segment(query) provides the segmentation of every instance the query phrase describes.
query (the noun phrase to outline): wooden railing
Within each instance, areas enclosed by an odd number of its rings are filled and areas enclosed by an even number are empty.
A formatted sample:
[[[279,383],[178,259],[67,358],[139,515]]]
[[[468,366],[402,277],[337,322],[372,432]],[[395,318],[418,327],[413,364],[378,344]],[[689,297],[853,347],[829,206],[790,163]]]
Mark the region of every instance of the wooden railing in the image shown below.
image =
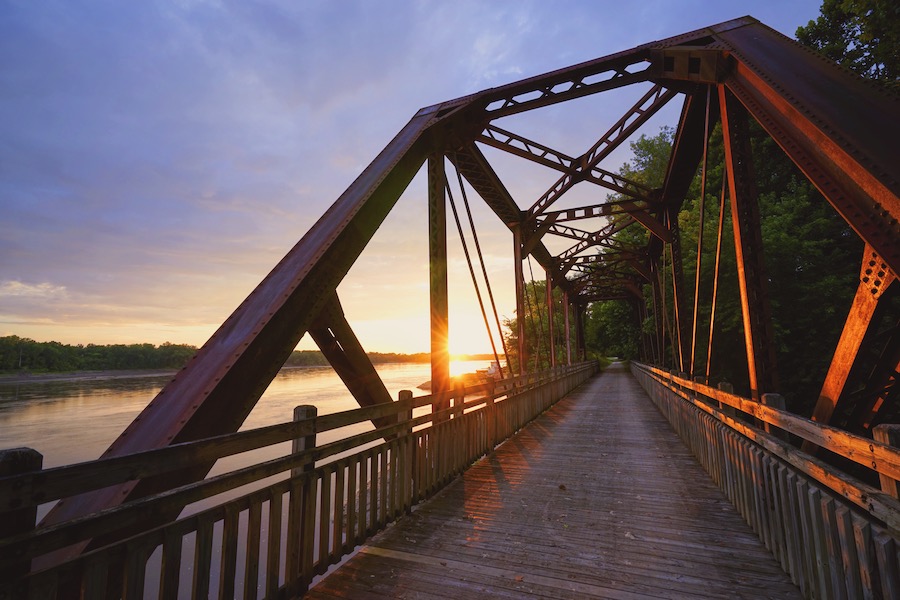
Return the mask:
[[[808,598],[900,598],[900,566],[897,559],[900,540],[900,503],[897,499],[897,481],[900,477],[900,451],[889,442],[898,426],[881,426],[875,430],[877,442],[785,412],[780,396],[765,394],[761,403],[734,395],[726,383],[714,388],[651,366],[632,363],[632,371],[648,394],[721,489]],[[859,465],[860,471],[867,470],[870,479],[880,481],[881,490],[839,470],[796,447],[803,439]]]
[[[294,421],[126,456],[43,470],[33,470],[0,478],[0,521],[8,524],[0,541],[0,598],[234,598],[289,598],[302,594],[312,580],[380,529],[450,482],[455,476],[596,372],[597,364],[592,362],[465,388],[460,386],[440,398],[403,393],[397,402],[316,417],[314,407],[298,407]],[[292,440],[288,453],[65,523],[34,528],[34,513],[38,505],[116,484],[168,473]],[[192,503],[200,503],[199,512],[184,511],[178,520],[135,533],[135,529]],[[75,544],[85,545],[88,550],[51,566],[40,566],[50,556]],[[435,400],[452,399],[449,410],[429,411]],[[316,434],[332,432],[329,443],[316,445]],[[121,538],[125,530],[129,537],[95,548],[99,540]],[[392,424],[360,433],[371,422]]]

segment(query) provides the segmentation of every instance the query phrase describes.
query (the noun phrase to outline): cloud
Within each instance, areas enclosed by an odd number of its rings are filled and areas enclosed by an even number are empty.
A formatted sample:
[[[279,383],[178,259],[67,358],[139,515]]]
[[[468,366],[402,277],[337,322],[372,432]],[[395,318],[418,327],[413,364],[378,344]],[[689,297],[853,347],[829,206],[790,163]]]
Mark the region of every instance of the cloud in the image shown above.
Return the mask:
[[[581,2],[401,0],[387,4],[361,0],[292,2],[46,0],[0,3],[0,277],[6,323],[54,323],[60,334],[73,327],[70,341],[101,342],[125,329],[133,336],[143,322],[156,331],[167,323],[192,337],[173,340],[200,344],[210,324],[220,323],[306,231],[419,108],[729,18],[745,12],[738,1],[709,4],[685,0],[642,15],[640,5]],[[399,202],[345,287],[370,285],[383,276],[395,290],[421,289],[419,266],[425,246],[424,193],[417,187]],[[564,150],[581,151],[620,115],[615,108],[579,116],[548,110],[549,120],[536,127]],[[765,0],[754,6],[760,17],[809,13],[782,31],[816,16],[818,0],[789,3]],[[489,257],[508,256],[511,241],[501,225],[481,240]],[[348,297],[344,303],[373,323],[379,319],[379,303],[356,304]],[[520,186],[527,200],[540,196],[542,183],[522,178]],[[384,315],[396,313],[386,292]],[[92,330],[97,339],[73,339]],[[367,346],[388,351],[373,339]]]
[[[67,296],[67,289],[63,286],[59,286],[49,283],[31,284],[23,283],[19,281],[4,281],[0,283],[0,299],[17,298],[58,298]]]

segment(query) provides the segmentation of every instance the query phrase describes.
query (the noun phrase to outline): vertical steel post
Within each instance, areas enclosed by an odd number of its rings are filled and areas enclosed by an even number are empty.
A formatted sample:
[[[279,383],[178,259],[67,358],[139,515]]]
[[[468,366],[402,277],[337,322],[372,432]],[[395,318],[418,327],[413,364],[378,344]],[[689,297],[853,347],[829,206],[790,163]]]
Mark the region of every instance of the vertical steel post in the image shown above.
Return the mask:
[[[526,317],[525,304],[525,290],[522,249],[522,236],[521,225],[515,225],[513,229],[514,251],[514,269],[516,298],[517,332],[518,374],[521,375],[525,373],[528,359],[525,340],[525,321]]]
[[[711,371],[711,360],[713,348],[714,328],[717,303],[722,242],[724,234],[725,202],[725,197],[727,181],[727,176],[723,174],[719,208],[719,218],[717,232],[716,257],[715,261],[713,281],[713,286],[710,311],[710,319],[707,351],[705,377],[709,382]]]
[[[449,366],[448,333],[448,313],[447,246],[446,219],[446,177],[443,154],[437,153],[429,156],[428,161],[429,254],[430,276],[431,379],[431,391],[435,398],[432,409],[436,412],[449,407],[449,400],[440,396],[449,390],[450,371]]]
[[[554,310],[552,288],[552,275],[550,269],[545,269],[546,289],[546,299],[548,319],[548,332],[550,353],[550,364],[551,368],[555,367],[557,363],[556,356],[555,330],[554,323]]]
[[[673,297],[672,297],[675,329],[673,337],[673,344],[678,347],[675,359],[682,374],[687,370],[687,358],[688,352],[686,347],[689,327],[687,311],[684,306],[684,300],[685,290],[683,266],[680,239],[680,230],[677,218],[677,213],[672,210],[668,210],[668,228],[672,236],[672,240],[669,245],[671,261]]]
[[[762,393],[777,391],[777,380],[767,281],[765,274],[757,191],[752,160],[749,135],[748,115],[745,109],[724,86],[719,86],[719,94],[726,163],[729,181],[729,190],[741,300],[744,333],[751,392],[751,396],[758,400]]]
[[[699,304],[702,258],[705,218],[705,203],[706,187],[708,176],[709,122],[711,103],[711,86],[707,86],[706,101],[706,110],[704,122],[704,130],[701,185],[699,204],[699,222],[696,261],[694,296],[692,319],[692,328],[689,372],[691,376],[695,375],[695,367],[697,332],[699,317]]]
[[[811,418],[814,421],[827,424],[840,400],[857,357],[872,323],[879,321],[876,317],[880,299],[895,280],[896,276],[870,245],[866,244],[863,256],[858,287]],[[814,446],[806,441],[803,448],[808,451]]]
[[[564,320],[566,352],[566,365],[572,365],[571,342],[570,319],[570,313],[571,309],[568,292],[563,292],[563,304],[565,312],[564,315]]]
[[[653,299],[653,308],[656,332],[655,333],[655,342],[656,352],[655,361],[658,366],[663,366],[664,362],[665,336],[665,327],[662,310],[666,310],[661,298],[659,259],[653,259],[650,264],[652,276],[651,280]]]
[[[576,335],[576,356],[578,361],[582,361],[586,360],[586,354],[584,330],[584,313],[586,309],[586,305],[576,304],[575,309]]]

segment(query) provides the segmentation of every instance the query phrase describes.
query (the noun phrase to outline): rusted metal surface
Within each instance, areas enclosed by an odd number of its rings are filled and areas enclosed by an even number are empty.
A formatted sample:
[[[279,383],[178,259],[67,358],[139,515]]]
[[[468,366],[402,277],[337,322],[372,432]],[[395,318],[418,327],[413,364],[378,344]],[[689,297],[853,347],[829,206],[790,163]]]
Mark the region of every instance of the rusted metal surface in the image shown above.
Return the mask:
[[[316,323],[309,328],[308,332],[360,406],[373,406],[377,404],[389,403],[393,400],[346,319],[336,292],[320,313]],[[375,425],[379,427],[391,425],[393,421],[381,419]]]
[[[676,94],[673,90],[669,90],[657,85],[643,95],[627,113],[621,118],[587,151],[576,161],[577,167],[575,171],[564,175],[540,197],[528,211],[528,219],[535,219],[584,177],[581,173],[590,173],[601,161],[626,140],[643,124],[671,100]]]
[[[758,399],[763,394],[777,391],[777,377],[768,290],[768,282],[765,271],[757,193],[748,128],[747,112],[724,87],[720,86],[719,91],[726,164],[742,311],[742,316],[751,392],[751,397]]]
[[[430,313],[431,387],[432,392],[437,393],[449,390],[450,384],[448,337],[449,308],[448,301],[447,238],[446,191],[447,183],[444,154],[436,153],[428,158],[428,195],[429,241]],[[449,398],[434,402],[433,409],[438,412],[449,406]]]
[[[846,384],[862,345],[872,323],[881,298],[896,280],[896,276],[881,259],[871,246],[867,245],[864,251],[860,275],[859,285],[851,306],[811,419],[821,423],[829,423],[836,407],[844,394]],[[803,449],[810,451],[815,447],[806,442]]]
[[[748,131],[748,116],[756,119],[894,274],[900,270],[900,205],[896,167],[900,162],[900,101],[817,56],[751,18],[744,17],[446,102],[421,110],[226,321],[194,358],[121,435],[103,456],[116,456],[237,430],[304,333],[309,331],[361,404],[391,401],[342,313],[335,290],[407,185],[427,160],[429,217],[433,386],[443,390],[449,378],[445,192],[447,159],[512,233],[520,371],[526,369],[524,261],[531,255],[546,271],[549,304],[553,287],[561,287],[566,299],[567,361],[573,360],[568,343],[568,310],[575,311],[575,361],[585,356],[584,315],[590,301],[619,298],[638,304],[633,313],[657,326],[640,347],[658,363],[692,369],[696,307],[690,316],[684,306],[690,294],[682,279],[678,217],[714,125],[722,119],[750,378],[754,396],[776,390],[777,382]],[[584,154],[576,158],[494,124],[496,119],[635,84],[635,104]],[[600,163],[674,97],[683,96],[684,104],[662,189],[655,190],[603,168]],[[203,477],[206,470],[196,469],[162,481],[139,481],[62,501],[44,521],[56,523],[154,491]],[[477,144],[487,145],[523,159],[530,167],[553,169],[562,176],[539,199],[514,199]],[[860,401],[853,418],[861,422],[896,394],[897,335],[892,336],[876,366],[867,398]],[[834,406],[845,389],[862,342],[849,335],[841,341],[822,393]],[[550,210],[570,189],[585,182],[620,195],[588,206]],[[865,330],[874,310],[858,298],[845,330]],[[646,247],[628,247],[618,239],[620,231],[639,225],[651,232]],[[554,255],[545,243],[547,235],[577,243]],[[649,281],[652,297],[645,302],[642,286]],[[705,102],[713,87],[718,101]]]
[[[900,100],[871,82],[867,82],[763,25],[755,22],[753,26],[725,31],[717,38],[733,59],[732,74],[723,82],[866,242],[870,244],[895,272],[900,271],[900,182],[897,169],[900,164]]]
[[[237,430],[323,307],[425,159],[429,143],[425,133],[438,107],[421,110],[399,133],[237,309],[191,360],[109,447],[102,457],[117,456]],[[180,477],[169,476],[164,480],[136,481],[60,501],[41,522],[47,524],[62,522],[101,509],[119,505],[126,500],[205,476],[205,472],[192,471]],[[77,554],[81,547],[48,559]]]

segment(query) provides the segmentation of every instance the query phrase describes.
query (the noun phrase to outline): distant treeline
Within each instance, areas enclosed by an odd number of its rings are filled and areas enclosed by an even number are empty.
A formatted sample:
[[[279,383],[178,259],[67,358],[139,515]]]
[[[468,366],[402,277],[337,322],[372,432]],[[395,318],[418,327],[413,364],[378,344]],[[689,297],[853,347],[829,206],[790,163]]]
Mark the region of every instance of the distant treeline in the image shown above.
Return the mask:
[[[78,345],[69,345],[56,342],[40,342],[16,336],[0,337],[0,372],[28,372],[37,373],[94,370],[181,369],[197,351],[197,347],[191,345],[166,343],[156,346],[152,344]],[[427,362],[431,359],[428,353],[405,354],[372,352],[367,355],[373,364],[398,363],[416,363]],[[294,351],[284,365],[291,367],[316,366],[328,366],[328,361],[320,351]],[[465,358],[474,360],[491,358],[485,354]]]
[[[0,337],[0,372],[58,372],[88,370],[172,369],[179,369],[196,353],[197,348],[189,345],[165,343],[158,346],[152,344],[76,345],[69,345],[56,342],[37,342],[33,340],[16,336]]]

